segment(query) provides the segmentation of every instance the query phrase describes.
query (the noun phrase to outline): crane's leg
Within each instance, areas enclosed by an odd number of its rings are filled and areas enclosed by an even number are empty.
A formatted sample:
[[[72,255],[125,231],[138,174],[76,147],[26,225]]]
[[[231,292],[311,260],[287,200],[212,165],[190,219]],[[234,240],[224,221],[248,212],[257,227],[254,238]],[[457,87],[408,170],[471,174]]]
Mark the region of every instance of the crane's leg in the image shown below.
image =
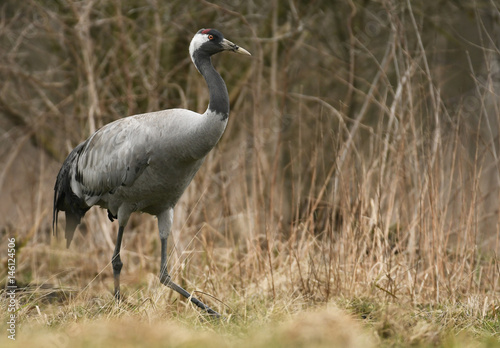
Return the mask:
[[[169,210],[159,215],[158,216],[158,222],[160,234],[161,246],[161,251],[160,282],[183,296],[212,316],[220,318],[220,314],[204,304],[199,300],[191,295],[190,293],[180,286],[173,282],[167,271],[167,240],[170,233],[173,216],[173,210],[169,208]]]
[[[120,274],[123,264],[120,258],[120,252],[123,234],[125,226],[119,226],[116,244],[112,258],[112,263],[114,279],[114,294],[116,301],[120,300]]]

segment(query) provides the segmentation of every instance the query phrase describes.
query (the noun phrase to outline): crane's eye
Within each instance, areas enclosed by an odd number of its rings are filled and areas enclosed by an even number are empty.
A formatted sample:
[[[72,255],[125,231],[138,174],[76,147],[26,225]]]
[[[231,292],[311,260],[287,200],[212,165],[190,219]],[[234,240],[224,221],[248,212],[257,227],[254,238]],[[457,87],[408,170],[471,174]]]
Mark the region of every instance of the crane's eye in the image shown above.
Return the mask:
[[[214,38],[215,37],[211,34],[208,35],[209,40],[213,40]]]

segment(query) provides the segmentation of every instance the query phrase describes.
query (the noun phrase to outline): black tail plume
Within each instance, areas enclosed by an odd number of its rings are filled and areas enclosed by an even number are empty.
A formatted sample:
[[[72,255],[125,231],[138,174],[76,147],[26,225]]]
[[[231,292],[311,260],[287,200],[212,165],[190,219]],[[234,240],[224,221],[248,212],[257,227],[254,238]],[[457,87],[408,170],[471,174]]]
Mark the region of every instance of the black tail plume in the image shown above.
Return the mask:
[[[74,231],[89,208],[83,199],[77,196],[71,189],[71,168],[73,164],[77,159],[82,150],[85,143],[82,143],[75,148],[68,156],[64,162],[58,174],[54,189],[53,217],[53,221],[52,225],[53,229],[53,233],[57,235],[57,219],[59,211],[65,211],[66,218],[65,237],[67,241],[67,247],[69,247],[74,235]]]

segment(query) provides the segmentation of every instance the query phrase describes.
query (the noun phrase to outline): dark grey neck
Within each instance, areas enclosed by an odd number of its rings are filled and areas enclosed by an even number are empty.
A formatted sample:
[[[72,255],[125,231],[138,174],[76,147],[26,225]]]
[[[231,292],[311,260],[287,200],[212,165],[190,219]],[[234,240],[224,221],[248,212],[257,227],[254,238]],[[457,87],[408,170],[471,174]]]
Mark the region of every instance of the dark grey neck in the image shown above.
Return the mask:
[[[220,75],[212,65],[210,56],[201,52],[194,54],[194,63],[201,74],[202,74],[206,81],[209,92],[209,104],[208,109],[222,116],[222,122],[228,118],[230,109],[229,104],[229,95],[224,81]]]

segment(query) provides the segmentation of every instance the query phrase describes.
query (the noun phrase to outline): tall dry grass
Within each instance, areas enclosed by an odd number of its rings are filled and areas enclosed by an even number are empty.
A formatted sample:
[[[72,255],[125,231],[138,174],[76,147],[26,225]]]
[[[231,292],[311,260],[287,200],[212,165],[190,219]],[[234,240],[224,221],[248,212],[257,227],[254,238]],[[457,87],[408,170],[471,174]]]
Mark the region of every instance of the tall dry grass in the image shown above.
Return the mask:
[[[102,210],[89,211],[69,251],[50,235],[51,191],[57,170],[70,149],[96,129],[115,119],[137,113],[175,107],[205,111],[209,93],[186,53],[190,37],[201,27],[218,27],[227,37],[253,52],[252,60],[237,59],[229,54],[217,56],[213,61],[227,82],[233,111],[226,132],[176,207],[169,263],[170,273],[181,284],[227,315],[267,318],[284,313],[296,313],[308,307],[333,301],[347,301],[357,314],[356,299],[406,306],[464,306],[479,319],[498,320],[499,301],[500,171],[499,165],[500,92],[499,7],[492,1],[433,3],[409,1],[345,2],[249,1],[219,5],[205,1],[148,1],[8,1],[1,7],[0,36],[0,73],[4,82],[0,92],[1,159],[2,239],[15,235],[18,245],[18,283],[39,289],[65,287],[65,295],[89,302],[98,297],[111,300],[111,257],[116,231]],[[128,224],[122,254],[125,295],[133,306],[151,300],[154,307],[177,303],[174,313],[186,306],[158,284],[159,246],[155,219],[139,214]],[[25,316],[36,315],[33,304],[20,309]]]

